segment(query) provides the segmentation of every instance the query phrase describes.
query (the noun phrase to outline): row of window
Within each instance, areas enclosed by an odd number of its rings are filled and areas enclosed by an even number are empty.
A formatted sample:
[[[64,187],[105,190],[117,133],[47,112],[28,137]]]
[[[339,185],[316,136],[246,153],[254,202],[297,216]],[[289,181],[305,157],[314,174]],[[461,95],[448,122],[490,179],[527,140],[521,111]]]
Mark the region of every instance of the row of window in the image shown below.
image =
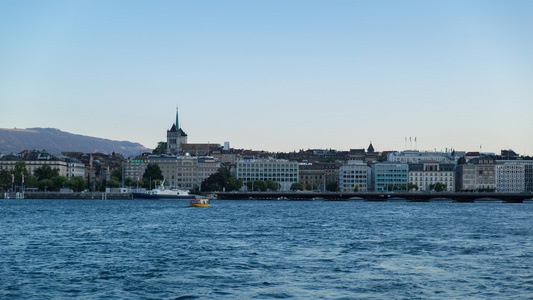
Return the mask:
[[[366,182],[366,180],[343,180],[342,183],[345,184],[350,183],[365,184]]]
[[[275,174],[261,173],[257,174],[251,173],[239,173],[238,176],[240,178],[246,177],[247,178],[256,177],[254,178],[261,177],[277,178],[290,177],[295,177],[293,178],[299,177],[295,174]]]

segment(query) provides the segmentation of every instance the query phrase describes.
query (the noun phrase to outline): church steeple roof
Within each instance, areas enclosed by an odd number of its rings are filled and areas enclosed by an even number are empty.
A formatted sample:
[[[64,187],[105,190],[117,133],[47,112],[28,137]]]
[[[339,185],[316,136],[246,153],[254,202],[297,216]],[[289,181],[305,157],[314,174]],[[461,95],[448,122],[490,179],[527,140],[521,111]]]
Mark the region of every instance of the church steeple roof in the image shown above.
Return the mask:
[[[370,142],[370,144],[367,150],[367,152],[374,152],[375,151],[373,147],[372,142]]]
[[[176,108],[176,120],[175,124],[178,129],[180,128],[180,126],[178,116],[178,105]]]
[[[175,124],[174,123],[169,131],[170,132],[177,132],[177,129]]]

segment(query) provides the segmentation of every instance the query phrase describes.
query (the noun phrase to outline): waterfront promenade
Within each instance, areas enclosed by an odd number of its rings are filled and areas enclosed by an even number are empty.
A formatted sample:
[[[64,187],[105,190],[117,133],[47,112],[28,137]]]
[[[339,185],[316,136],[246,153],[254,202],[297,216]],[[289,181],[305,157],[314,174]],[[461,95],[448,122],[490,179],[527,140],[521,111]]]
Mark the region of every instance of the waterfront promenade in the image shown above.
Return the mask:
[[[425,202],[445,201],[454,202],[489,202],[522,203],[525,201],[533,201],[533,193],[426,193],[422,192],[400,193],[367,192],[351,193],[329,192],[235,192],[221,192],[216,194],[218,200],[273,200],[306,201],[318,200],[331,201],[368,201],[381,202],[392,201]],[[101,192],[91,193],[70,193],[48,192],[26,192],[23,196],[19,193],[0,193],[0,199],[15,199],[19,198],[30,199],[90,199],[127,200],[131,199],[131,193],[105,193]]]

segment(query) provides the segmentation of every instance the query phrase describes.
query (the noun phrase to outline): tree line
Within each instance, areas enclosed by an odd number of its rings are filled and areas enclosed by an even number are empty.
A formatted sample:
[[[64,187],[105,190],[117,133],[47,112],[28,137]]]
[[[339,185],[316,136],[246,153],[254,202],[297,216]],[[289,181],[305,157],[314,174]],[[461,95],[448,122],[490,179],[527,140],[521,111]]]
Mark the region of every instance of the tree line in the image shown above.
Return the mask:
[[[45,165],[35,169],[34,174],[30,174],[26,167],[26,163],[23,161],[18,161],[12,171],[4,170],[0,171],[0,188],[4,190],[19,191],[23,188],[37,188],[43,191],[58,191],[62,188],[67,187],[75,191],[83,191],[86,187],[85,179],[81,177],[74,177],[69,180],[59,174],[59,169],[55,168],[54,169],[47,165]]]

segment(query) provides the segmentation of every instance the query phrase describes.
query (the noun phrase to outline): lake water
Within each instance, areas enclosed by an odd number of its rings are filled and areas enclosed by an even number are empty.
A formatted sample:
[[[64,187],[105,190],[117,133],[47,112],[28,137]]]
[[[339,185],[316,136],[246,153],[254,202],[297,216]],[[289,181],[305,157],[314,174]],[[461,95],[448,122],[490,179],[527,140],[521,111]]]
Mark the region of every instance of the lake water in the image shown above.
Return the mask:
[[[533,204],[471,203],[342,202],[238,201],[213,201],[210,208],[191,208],[183,201],[77,200],[0,200],[0,299],[7,299],[262,299],[283,298],[362,299],[415,299],[468,298],[533,299]]]

